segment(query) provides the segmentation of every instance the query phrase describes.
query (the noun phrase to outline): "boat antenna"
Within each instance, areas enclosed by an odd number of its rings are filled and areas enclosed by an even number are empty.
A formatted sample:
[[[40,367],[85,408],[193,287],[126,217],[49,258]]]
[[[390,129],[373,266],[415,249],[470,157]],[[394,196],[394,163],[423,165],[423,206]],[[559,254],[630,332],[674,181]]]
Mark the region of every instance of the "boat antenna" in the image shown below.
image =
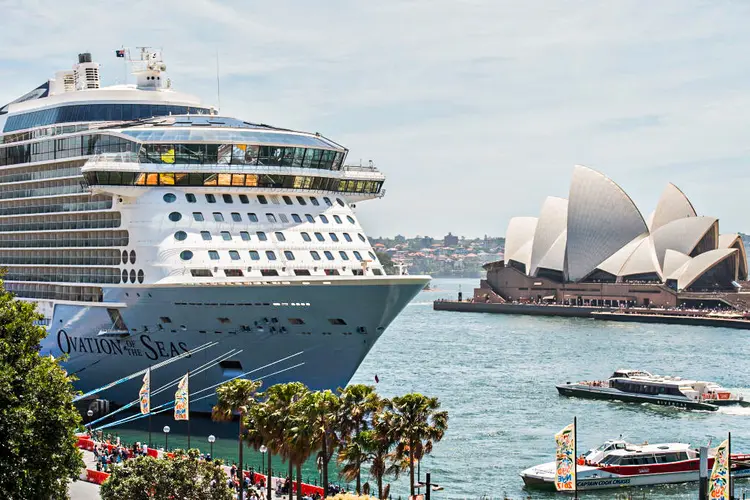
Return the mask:
[[[216,50],[216,72],[217,88],[217,92],[218,108],[220,111],[221,107],[220,92],[220,87],[219,58],[218,47]]]

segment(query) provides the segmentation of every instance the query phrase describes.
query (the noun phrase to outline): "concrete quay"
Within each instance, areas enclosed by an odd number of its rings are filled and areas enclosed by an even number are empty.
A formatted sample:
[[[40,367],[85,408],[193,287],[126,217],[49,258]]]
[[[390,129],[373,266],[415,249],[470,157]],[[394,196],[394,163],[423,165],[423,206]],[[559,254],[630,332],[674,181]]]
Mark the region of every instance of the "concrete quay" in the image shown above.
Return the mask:
[[[438,300],[433,303],[433,309],[437,311],[468,312],[502,314],[514,314],[538,316],[578,317],[606,321],[633,322],[642,323],[721,327],[739,329],[750,329],[750,320],[739,317],[725,317],[680,310],[671,311],[665,310],[632,310],[626,312],[619,308],[581,306],[504,303],[492,303],[445,300]]]

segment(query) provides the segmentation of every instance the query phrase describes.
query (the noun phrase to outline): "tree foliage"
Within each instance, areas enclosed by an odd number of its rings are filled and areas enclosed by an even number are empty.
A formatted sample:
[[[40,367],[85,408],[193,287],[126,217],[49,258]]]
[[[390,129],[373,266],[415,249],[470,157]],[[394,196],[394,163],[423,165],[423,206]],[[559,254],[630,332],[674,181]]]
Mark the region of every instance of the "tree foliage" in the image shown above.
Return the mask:
[[[103,500],[117,500],[121,499],[140,500],[174,498],[184,500],[233,500],[233,494],[227,483],[227,476],[218,460],[214,461],[199,460],[199,451],[193,449],[186,452],[175,450],[175,459],[159,459],[149,456],[139,457],[125,461],[119,466],[114,467],[110,476],[102,485],[100,495]]]
[[[16,300],[0,283],[0,444],[0,498],[18,499],[35,498],[66,498],[68,480],[77,478],[84,464],[76,445],[75,429],[79,427],[81,419],[73,404],[72,379],[51,356],[39,355],[40,343],[46,335],[46,331],[32,322],[42,318],[36,311],[33,304]]]
[[[376,256],[383,267],[384,271],[387,275],[393,275],[397,274],[397,270],[393,261],[389,254],[385,253],[386,252],[375,251]]]

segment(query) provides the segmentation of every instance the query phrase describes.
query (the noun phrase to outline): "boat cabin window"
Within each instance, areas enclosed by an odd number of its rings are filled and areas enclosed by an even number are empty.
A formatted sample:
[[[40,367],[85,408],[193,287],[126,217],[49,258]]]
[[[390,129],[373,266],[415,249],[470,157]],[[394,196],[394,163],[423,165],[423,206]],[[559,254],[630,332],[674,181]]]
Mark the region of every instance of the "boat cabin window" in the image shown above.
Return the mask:
[[[604,458],[600,463],[604,465],[616,465],[620,463],[621,456],[619,455],[609,455]]]

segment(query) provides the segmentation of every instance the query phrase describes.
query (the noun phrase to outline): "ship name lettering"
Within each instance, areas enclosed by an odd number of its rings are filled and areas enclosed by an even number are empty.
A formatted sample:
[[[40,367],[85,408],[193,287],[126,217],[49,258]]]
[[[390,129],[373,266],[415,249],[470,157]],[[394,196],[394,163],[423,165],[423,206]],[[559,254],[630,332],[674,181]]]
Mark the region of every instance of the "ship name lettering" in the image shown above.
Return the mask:
[[[150,360],[174,357],[189,351],[185,342],[178,342],[154,341],[147,335],[141,335],[139,338],[141,346],[131,339],[121,341],[120,339],[102,339],[94,337],[78,337],[70,335],[62,328],[57,333],[57,343],[60,350],[63,354],[80,353],[114,355],[125,355],[133,357],[141,357],[145,355]]]

